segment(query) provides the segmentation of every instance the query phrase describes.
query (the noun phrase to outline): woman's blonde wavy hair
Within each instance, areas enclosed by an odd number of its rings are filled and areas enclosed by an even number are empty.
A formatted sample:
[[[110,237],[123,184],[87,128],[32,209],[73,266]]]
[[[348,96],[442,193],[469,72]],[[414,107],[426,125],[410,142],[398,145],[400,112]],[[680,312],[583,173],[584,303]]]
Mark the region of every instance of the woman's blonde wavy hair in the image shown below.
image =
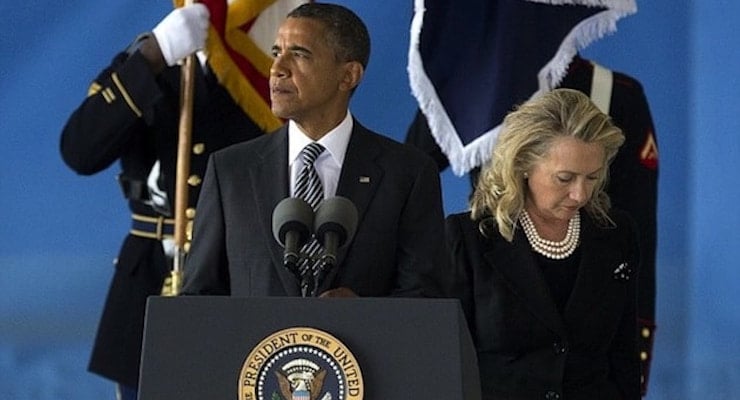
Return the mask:
[[[491,160],[482,168],[470,203],[472,220],[481,220],[480,227],[482,232],[493,228],[494,219],[499,231],[506,240],[512,241],[518,218],[525,204],[526,188],[524,175],[545,157],[555,139],[561,137],[573,137],[588,143],[595,143],[603,146],[605,153],[604,163],[592,196],[584,208],[599,224],[606,226],[613,223],[608,216],[610,201],[605,189],[608,179],[608,168],[625,139],[621,130],[613,124],[609,116],[601,112],[584,93],[570,89],[555,89],[528,101],[509,113],[504,120],[501,132],[494,147]]]

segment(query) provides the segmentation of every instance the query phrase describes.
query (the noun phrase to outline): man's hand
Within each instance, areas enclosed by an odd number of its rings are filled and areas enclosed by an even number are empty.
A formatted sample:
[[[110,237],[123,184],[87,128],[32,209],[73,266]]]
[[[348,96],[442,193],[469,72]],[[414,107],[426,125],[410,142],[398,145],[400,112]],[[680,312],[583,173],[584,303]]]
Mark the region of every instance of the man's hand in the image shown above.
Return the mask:
[[[178,61],[195,52],[204,48],[209,26],[209,12],[206,6],[200,3],[196,3],[185,7],[177,8],[171,12],[154,28],[152,32],[159,46],[163,58],[168,66],[175,65]]]

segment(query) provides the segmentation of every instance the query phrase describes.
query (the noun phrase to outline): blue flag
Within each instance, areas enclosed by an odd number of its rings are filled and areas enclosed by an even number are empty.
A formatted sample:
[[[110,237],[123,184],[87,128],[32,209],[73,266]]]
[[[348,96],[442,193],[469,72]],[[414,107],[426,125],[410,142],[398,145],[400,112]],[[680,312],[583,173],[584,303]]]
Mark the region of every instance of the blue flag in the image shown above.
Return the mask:
[[[570,62],[577,53],[594,41],[616,30],[616,22],[623,17],[635,13],[637,9],[633,0],[415,0],[409,52],[408,70],[411,88],[425,117],[432,135],[456,175],[461,175],[487,162],[504,116],[516,105],[557,86],[565,75]]]

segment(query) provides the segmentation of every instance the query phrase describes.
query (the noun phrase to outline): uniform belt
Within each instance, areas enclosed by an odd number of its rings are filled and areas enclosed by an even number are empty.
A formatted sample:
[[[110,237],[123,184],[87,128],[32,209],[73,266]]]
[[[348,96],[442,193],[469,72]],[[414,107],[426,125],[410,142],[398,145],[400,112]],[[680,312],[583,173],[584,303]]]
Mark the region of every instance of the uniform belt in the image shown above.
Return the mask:
[[[137,214],[132,214],[132,227],[129,234],[140,237],[160,240],[173,238],[174,232],[174,219],[168,219],[162,216],[154,217]]]

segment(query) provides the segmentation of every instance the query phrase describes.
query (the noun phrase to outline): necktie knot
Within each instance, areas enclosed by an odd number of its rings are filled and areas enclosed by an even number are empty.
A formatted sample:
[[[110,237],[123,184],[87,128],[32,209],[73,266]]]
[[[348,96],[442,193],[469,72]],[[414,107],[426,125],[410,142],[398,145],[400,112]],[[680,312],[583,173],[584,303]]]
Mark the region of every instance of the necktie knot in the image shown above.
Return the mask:
[[[322,145],[316,142],[312,142],[303,148],[301,152],[301,157],[303,162],[307,165],[311,165],[315,162],[318,157],[325,149]]]
[[[315,167],[314,163],[318,157],[325,149],[320,143],[313,142],[302,149],[300,156],[303,162],[303,165],[297,179],[295,190],[295,197],[303,198],[315,211],[323,197],[323,187]]]

